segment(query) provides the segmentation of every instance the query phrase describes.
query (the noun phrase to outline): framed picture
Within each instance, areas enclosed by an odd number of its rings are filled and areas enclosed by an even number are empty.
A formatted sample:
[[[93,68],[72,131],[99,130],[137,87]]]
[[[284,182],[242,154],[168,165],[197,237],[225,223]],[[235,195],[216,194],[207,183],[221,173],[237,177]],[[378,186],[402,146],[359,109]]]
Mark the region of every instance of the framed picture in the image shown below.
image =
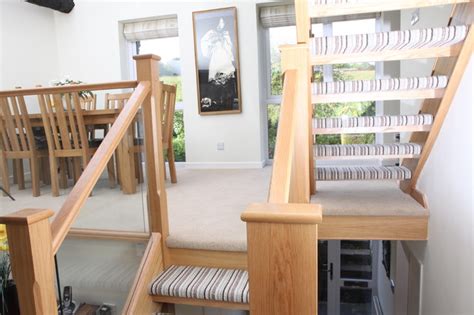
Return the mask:
[[[194,40],[198,101],[199,113],[202,115],[241,113],[241,100],[238,43],[237,11],[234,7],[193,12]]]

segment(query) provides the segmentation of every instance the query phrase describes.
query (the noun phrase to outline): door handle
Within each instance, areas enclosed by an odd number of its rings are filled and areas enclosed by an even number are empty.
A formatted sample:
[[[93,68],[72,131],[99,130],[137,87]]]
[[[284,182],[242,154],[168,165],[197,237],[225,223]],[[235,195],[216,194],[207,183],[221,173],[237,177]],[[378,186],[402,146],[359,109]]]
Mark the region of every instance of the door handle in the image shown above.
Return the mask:
[[[332,282],[333,278],[333,263],[330,263],[329,265],[329,269],[323,269],[320,271],[324,271],[329,273],[329,280],[331,280]],[[326,264],[322,264],[326,266],[328,265]]]

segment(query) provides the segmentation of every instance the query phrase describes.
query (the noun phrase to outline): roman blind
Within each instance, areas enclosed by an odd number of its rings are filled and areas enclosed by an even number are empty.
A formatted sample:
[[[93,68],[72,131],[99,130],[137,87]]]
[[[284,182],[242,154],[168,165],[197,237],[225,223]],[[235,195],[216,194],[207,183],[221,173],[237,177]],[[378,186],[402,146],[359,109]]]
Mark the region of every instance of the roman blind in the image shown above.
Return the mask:
[[[260,12],[260,19],[262,26],[266,28],[296,25],[296,21],[295,10],[294,5],[280,5],[276,6],[261,7]]]
[[[129,41],[138,41],[143,40],[170,37],[174,37],[178,36],[178,25],[177,16],[168,17],[164,18],[158,18],[150,20],[139,21],[127,23],[124,24],[124,28],[123,30],[125,38]]]

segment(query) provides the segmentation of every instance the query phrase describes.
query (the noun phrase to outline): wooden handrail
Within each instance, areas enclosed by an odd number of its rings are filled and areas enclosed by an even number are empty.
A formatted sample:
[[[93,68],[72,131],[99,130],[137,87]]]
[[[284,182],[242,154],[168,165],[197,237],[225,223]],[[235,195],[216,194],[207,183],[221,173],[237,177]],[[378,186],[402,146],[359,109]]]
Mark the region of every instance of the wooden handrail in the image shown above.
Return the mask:
[[[136,88],[140,82],[137,81],[120,81],[116,82],[101,83],[87,84],[81,84],[60,86],[48,87],[38,87],[34,88],[20,89],[0,91],[0,97],[22,96],[26,96],[46,94],[57,94],[78,92],[86,90],[88,91],[107,90],[121,89],[132,88]]]
[[[126,104],[88,164],[78,181],[71,191],[51,225],[52,231],[53,254],[57,253],[61,244],[66,237],[72,225],[79,214],[81,207],[83,206],[118,145],[132,123],[140,106],[148,95],[150,91],[150,82],[144,81],[139,83],[132,95]]]
[[[295,127],[295,114],[294,112],[295,106],[296,70],[288,70],[285,74],[283,86],[283,94],[280,112],[273,166],[269,195],[269,201],[276,203],[285,203],[289,202],[294,149]]]

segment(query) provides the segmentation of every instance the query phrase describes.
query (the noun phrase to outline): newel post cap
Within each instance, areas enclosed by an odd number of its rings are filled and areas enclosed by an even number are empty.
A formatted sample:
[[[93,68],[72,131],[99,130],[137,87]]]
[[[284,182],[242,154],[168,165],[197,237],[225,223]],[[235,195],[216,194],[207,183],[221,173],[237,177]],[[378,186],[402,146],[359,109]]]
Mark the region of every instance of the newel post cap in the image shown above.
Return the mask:
[[[241,214],[241,219],[248,223],[252,222],[267,223],[298,224],[317,224],[322,222],[322,210],[321,205],[317,204],[281,203],[283,204],[275,203],[254,203],[249,205],[247,209]]]
[[[0,217],[0,224],[5,224],[26,225],[30,225],[40,221],[49,219],[50,217],[54,215],[53,211],[49,209],[25,209]]]
[[[160,61],[161,59],[161,57],[157,55],[151,54],[145,54],[141,55],[137,55],[133,56],[133,59],[136,60],[152,59],[153,60]]]

